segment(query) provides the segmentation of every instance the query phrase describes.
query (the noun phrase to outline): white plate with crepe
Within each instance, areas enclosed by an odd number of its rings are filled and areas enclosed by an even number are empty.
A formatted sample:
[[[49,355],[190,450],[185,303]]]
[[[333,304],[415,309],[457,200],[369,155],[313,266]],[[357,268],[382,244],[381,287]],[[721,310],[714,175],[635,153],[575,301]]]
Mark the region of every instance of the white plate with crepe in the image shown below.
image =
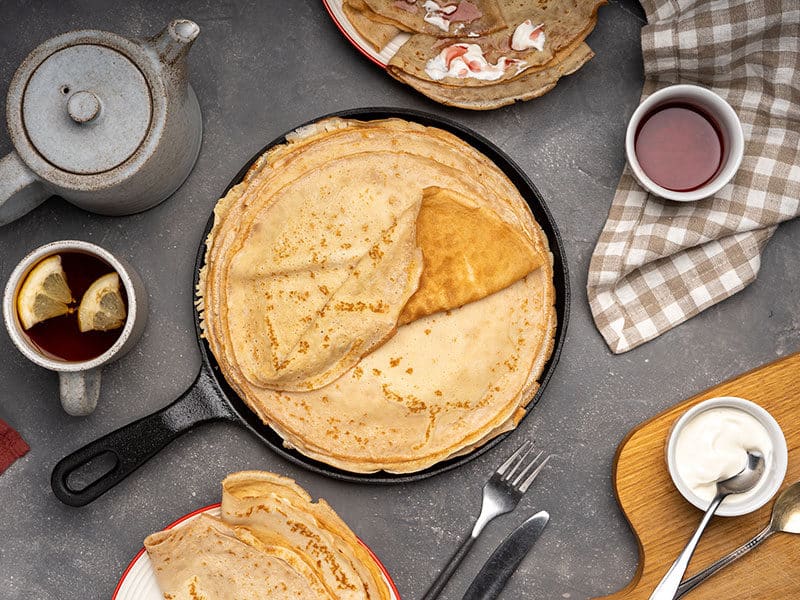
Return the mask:
[[[607,0],[553,0],[546,2],[508,0],[322,0],[325,7],[342,34],[366,57],[386,70],[389,75],[439,103],[471,110],[491,110],[541,96],[555,87],[560,78],[578,70],[595,55],[585,41],[596,25],[598,8]]]
[[[113,594],[112,600],[163,600],[163,596],[158,586],[152,564],[143,546],[126,568]],[[220,504],[216,503],[196,510],[182,517],[169,525],[164,529],[171,529],[183,526],[203,513],[214,517],[220,517]],[[393,600],[399,600],[400,596],[386,569],[368,547],[361,542],[364,547],[375,561],[391,591]]]

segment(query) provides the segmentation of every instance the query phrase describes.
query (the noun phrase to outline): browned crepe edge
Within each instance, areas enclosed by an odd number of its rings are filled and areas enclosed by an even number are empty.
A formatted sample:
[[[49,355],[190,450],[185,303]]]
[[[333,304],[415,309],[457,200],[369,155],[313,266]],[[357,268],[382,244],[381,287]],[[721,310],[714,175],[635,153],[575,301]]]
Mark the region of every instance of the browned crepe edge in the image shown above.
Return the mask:
[[[422,190],[422,202],[417,218],[417,245],[422,251],[423,266],[417,290],[411,295],[399,315],[397,322],[398,326],[405,325],[425,316],[457,308],[467,303],[474,302],[508,287],[542,265],[543,258],[524,233],[503,220],[492,211],[478,207],[468,207],[471,200],[454,191],[433,186]],[[457,244],[455,239],[452,244],[445,243],[459,235],[456,229],[473,231],[483,238],[470,237],[465,250],[462,246],[457,257],[467,259],[471,269],[478,268],[490,285],[477,290],[473,284],[453,281],[453,261],[452,248]],[[484,211],[480,222],[469,225],[462,221],[456,227],[451,223],[444,224],[441,220],[443,213],[452,216],[456,205],[467,210],[472,217]],[[439,204],[444,196],[448,201],[447,210],[428,210],[429,203]],[[501,252],[501,256],[495,255],[490,258],[487,248]],[[444,235],[445,239],[429,240],[431,230],[434,236]],[[457,268],[455,272],[463,276],[464,271]],[[503,280],[497,278],[502,271]],[[505,268],[501,269],[503,261]],[[463,209],[459,214],[464,215]]]

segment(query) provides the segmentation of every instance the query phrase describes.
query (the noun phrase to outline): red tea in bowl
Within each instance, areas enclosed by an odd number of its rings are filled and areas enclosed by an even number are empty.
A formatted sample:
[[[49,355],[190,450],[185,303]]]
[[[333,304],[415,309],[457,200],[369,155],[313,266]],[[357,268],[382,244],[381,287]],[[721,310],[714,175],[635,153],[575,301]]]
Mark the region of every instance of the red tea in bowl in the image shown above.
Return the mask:
[[[657,107],[643,118],[636,131],[635,140],[635,155],[642,169],[653,182],[666,189],[678,192],[692,191],[701,188],[713,180],[720,171],[725,159],[724,139],[719,124],[702,109],[687,103],[670,103]]]

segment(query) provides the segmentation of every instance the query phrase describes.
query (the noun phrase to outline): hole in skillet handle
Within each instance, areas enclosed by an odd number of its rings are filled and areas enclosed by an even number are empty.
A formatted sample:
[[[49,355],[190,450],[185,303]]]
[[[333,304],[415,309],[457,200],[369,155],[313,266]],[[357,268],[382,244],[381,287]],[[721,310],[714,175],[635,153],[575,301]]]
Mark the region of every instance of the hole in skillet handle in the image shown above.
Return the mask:
[[[122,479],[120,472],[121,461],[119,456],[114,452],[108,449],[94,447],[96,443],[79,450],[60,461],[54,469],[51,478],[51,486],[56,497],[61,501],[69,506],[78,507],[86,505],[107,491]],[[111,463],[111,467],[104,470],[98,469],[98,462],[102,457]]]
[[[98,480],[118,467],[120,461],[118,456],[113,452],[107,450],[101,452],[81,465],[75,468],[72,472],[67,475],[66,487],[73,493],[83,491],[94,481]]]

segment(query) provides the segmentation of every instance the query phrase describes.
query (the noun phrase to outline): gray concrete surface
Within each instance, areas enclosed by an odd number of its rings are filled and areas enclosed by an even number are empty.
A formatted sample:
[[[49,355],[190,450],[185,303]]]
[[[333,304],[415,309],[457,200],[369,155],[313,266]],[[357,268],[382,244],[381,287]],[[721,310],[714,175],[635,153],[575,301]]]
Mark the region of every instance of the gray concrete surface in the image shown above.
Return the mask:
[[[136,36],[149,36],[176,15],[195,19],[203,30],[190,56],[191,76],[204,113],[205,135],[199,161],[188,181],[169,201],[148,212],[122,219],[89,215],[56,198],[0,232],[0,279],[4,283],[16,262],[33,247],[63,237],[96,242],[128,259],[143,275],[150,293],[150,320],[143,338],[131,354],[105,371],[100,407],[90,418],[69,418],[58,405],[56,375],[33,366],[16,351],[4,331],[0,335],[0,415],[20,430],[33,448],[0,479],[0,596],[9,600],[110,598],[120,575],[147,535],[190,510],[218,500],[220,479],[229,472],[249,468],[269,469],[293,477],[315,495],[325,497],[386,564],[405,599],[419,598],[478,509],[482,482],[516,441],[531,437],[556,457],[516,512],[492,523],[443,596],[457,600],[497,543],[530,513],[543,508],[551,511],[552,522],[505,592],[503,598],[578,599],[605,595],[626,585],[638,563],[636,544],[612,494],[611,465],[616,446],[630,428],[665,408],[719,381],[800,349],[800,222],[783,225],[765,251],[760,279],[743,292],[647,345],[622,356],[611,355],[591,322],[584,289],[590,253],[605,218],[622,165],[625,122],[637,104],[643,78],[638,36],[643,13],[633,0],[611,0],[589,41],[598,56],[539,100],[483,114],[442,108],[389,78],[349,46],[317,0],[242,2],[103,2],[0,2],[0,87],[3,97],[16,66],[37,43],[71,28],[96,27]],[[565,238],[574,291],[570,329],[560,364],[540,404],[510,440],[462,468],[413,485],[368,488],[315,476],[277,457],[247,433],[231,425],[209,425],[179,439],[122,484],[88,507],[72,509],[55,500],[49,486],[50,470],[61,457],[102,434],[166,405],[189,385],[200,365],[192,318],[192,270],[201,233],[216,198],[243,163],[268,141],[300,122],[335,110],[372,105],[415,107],[454,118],[493,140],[522,166],[544,194]],[[0,154],[11,150],[7,136],[0,133]]]

